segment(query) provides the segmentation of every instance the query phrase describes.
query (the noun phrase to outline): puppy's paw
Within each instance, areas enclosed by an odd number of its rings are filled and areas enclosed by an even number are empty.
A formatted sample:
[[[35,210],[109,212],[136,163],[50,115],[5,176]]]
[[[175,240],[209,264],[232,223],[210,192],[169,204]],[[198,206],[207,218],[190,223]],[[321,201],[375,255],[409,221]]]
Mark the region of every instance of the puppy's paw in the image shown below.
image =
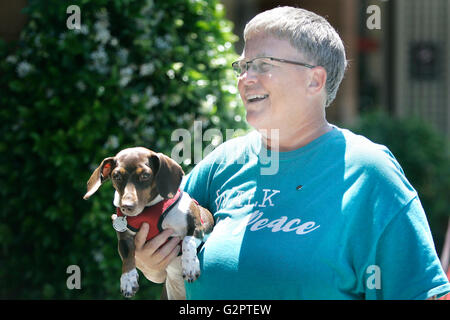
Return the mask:
[[[191,282],[195,281],[200,275],[200,263],[197,257],[197,248],[200,242],[199,240],[194,237],[190,236],[186,236],[183,240],[182,249],[182,267],[183,277],[186,281]]]
[[[192,282],[196,280],[200,275],[200,263],[197,257],[196,256],[194,257],[187,255],[187,258],[183,253],[182,260],[182,265],[183,279],[189,282]]]
[[[136,269],[135,268],[130,271],[126,273],[122,274],[121,278],[120,279],[120,283],[121,293],[122,293],[124,297],[129,298],[133,297],[136,293],[138,291],[139,287],[138,283],[139,275]]]

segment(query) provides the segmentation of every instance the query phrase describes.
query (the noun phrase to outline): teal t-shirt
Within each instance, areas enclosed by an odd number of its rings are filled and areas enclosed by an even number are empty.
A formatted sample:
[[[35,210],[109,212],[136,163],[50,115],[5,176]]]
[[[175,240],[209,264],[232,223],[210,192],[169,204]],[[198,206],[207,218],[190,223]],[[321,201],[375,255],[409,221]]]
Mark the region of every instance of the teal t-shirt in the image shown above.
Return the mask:
[[[439,262],[425,215],[416,192],[407,180],[400,166],[388,149],[350,131],[336,127],[300,149],[288,152],[270,152],[262,145],[260,133],[254,131],[244,136],[227,141],[218,147],[197,165],[183,180],[182,188],[214,214],[216,226],[199,253],[201,276],[193,283],[186,283],[187,299],[422,299],[450,292],[450,286]]]

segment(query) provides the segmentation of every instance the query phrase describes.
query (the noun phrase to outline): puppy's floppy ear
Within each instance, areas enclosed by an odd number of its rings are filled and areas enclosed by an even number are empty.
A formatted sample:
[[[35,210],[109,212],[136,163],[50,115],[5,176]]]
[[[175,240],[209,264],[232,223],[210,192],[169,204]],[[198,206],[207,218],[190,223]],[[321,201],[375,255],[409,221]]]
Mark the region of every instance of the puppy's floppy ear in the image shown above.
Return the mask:
[[[184,173],[180,165],[170,158],[161,153],[154,153],[149,157],[149,161],[154,171],[156,181],[156,185],[158,189],[159,194],[164,198],[173,198],[177,192],[181,182]]]
[[[90,196],[96,192],[103,182],[108,180],[110,177],[112,172],[116,165],[115,157],[108,157],[103,160],[99,167],[95,169],[95,170],[92,174],[87,183],[87,192],[84,196],[83,199],[87,200]]]

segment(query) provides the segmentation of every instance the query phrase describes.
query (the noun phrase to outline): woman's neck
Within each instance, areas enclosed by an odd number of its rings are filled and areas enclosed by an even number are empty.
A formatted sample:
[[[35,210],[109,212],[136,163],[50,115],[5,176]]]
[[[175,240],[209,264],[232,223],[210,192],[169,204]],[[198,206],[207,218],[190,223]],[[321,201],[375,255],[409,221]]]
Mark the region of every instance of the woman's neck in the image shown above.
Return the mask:
[[[264,144],[267,149],[283,152],[295,150],[304,146],[328,132],[334,128],[325,120],[320,123],[311,123],[300,127],[296,130],[288,130],[284,128],[276,129],[271,129],[269,133],[267,130],[260,130]]]

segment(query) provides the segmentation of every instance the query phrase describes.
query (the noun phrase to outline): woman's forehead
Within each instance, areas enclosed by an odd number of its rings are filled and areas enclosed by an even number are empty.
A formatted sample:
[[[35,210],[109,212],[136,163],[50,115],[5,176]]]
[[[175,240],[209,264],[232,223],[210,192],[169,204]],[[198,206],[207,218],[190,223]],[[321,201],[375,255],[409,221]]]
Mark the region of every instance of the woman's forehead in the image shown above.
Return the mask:
[[[266,35],[264,36],[255,36],[248,39],[247,40],[240,58],[248,60],[253,58],[267,56],[285,58],[295,58],[299,56],[299,52],[291,45],[289,41],[271,36]]]

